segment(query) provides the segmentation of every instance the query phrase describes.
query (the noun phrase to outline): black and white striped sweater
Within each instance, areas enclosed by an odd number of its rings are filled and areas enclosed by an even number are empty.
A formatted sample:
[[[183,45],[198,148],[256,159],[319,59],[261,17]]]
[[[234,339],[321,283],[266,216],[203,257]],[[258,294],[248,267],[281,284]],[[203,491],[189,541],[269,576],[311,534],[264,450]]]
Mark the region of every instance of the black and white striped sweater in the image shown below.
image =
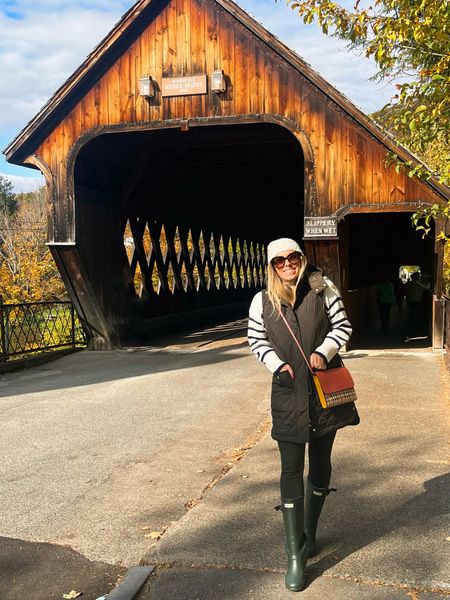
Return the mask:
[[[324,304],[332,329],[314,352],[322,356],[328,364],[337,353],[349,340],[352,333],[352,328],[346,314],[344,306],[338,289],[328,278],[323,277],[327,286],[323,293]],[[274,374],[284,363],[277,355],[269,343],[267,334],[263,319],[263,290],[254,296],[249,310],[248,337],[250,348],[257,358],[261,362]]]

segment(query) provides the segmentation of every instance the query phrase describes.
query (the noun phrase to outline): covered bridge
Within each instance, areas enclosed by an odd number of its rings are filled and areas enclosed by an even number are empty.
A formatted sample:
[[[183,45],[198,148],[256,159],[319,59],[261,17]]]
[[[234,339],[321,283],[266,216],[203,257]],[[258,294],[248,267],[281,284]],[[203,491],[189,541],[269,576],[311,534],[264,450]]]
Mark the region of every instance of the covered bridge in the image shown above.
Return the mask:
[[[225,315],[245,306],[264,282],[265,244],[276,236],[289,236],[303,242],[308,258],[320,266],[340,286],[357,333],[367,326],[373,287],[385,273],[392,274],[401,264],[418,264],[431,278],[434,294],[434,345],[442,345],[441,276],[442,252],[432,239],[424,240],[411,228],[410,214],[420,205],[448,201],[448,190],[434,181],[422,182],[385,165],[387,151],[393,151],[406,161],[415,160],[300,58],[230,0],[139,0],[4,152],[10,162],[40,169],[47,184],[49,220],[48,243],[62,276],[88,332],[93,349],[142,342],[169,318],[187,320],[216,312]]]

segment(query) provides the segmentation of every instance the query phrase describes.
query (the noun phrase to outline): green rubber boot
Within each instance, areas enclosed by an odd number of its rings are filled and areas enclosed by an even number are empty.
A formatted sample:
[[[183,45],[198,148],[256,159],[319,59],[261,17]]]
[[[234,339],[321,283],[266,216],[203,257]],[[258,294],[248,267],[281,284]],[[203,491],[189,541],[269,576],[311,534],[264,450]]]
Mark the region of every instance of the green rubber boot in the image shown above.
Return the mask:
[[[294,592],[304,589],[306,582],[304,571],[306,562],[304,551],[305,537],[303,533],[304,507],[304,497],[292,499],[282,498],[281,508],[283,516],[286,538],[286,550],[288,558],[288,568],[285,577],[285,582],[287,589]]]
[[[304,531],[306,538],[306,543],[304,548],[305,558],[311,558],[317,554],[316,537],[317,525],[326,497],[330,492],[336,490],[331,490],[327,487],[321,488],[314,486],[307,478],[306,486]]]

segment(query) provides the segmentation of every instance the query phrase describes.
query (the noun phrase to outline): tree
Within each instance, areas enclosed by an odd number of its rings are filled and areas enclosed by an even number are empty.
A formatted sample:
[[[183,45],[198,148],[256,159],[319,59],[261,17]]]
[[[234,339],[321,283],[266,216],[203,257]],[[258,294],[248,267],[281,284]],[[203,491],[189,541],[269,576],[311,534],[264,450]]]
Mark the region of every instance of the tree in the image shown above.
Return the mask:
[[[17,208],[17,203],[16,196],[13,191],[13,185],[11,181],[4,176],[0,175],[0,214],[5,214],[12,215]]]
[[[13,215],[6,212],[0,214],[0,288],[4,303],[9,303],[43,301],[66,296],[65,289],[49,250],[45,243],[46,239],[47,219],[45,192],[45,187],[36,192],[21,194],[17,209]]]
[[[429,165],[398,163],[397,168],[407,168],[409,176],[418,176],[426,179],[435,176],[444,184],[450,185],[450,0],[376,0],[370,5],[362,5],[361,0],[357,0],[351,11],[331,0],[286,0],[292,9],[297,11],[306,24],[316,20],[325,35],[333,35],[347,42],[349,48],[375,60],[379,70],[373,78],[380,80],[397,80],[397,93],[382,113],[381,124],[393,131],[399,142],[429,161]],[[416,212],[414,224],[427,230],[431,219],[439,217],[450,218],[450,205],[436,205]],[[440,237],[449,241],[442,232]]]

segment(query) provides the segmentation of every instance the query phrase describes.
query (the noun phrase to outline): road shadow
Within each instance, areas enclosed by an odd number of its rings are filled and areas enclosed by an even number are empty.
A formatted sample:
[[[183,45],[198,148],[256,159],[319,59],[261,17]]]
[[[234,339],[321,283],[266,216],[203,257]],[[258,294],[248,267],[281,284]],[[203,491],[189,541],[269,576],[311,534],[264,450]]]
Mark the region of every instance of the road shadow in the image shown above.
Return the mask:
[[[35,600],[60,600],[64,594],[69,594],[71,590],[83,591],[82,600],[95,600],[104,594],[109,593],[117,584],[118,579],[124,575],[127,569],[123,567],[98,561],[91,561],[70,548],[59,545],[10,538],[0,537],[0,596],[2,600],[16,600],[29,598]]]
[[[405,446],[406,435],[390,441],[396,459],[387,464],[366,463],[355,473],[355,457],[339,453],[335,459],[339,490],[327,500],[321,520],[318,537],[321,550],[319,555],[308,563],[307,572],[308,586],[327,571],[333,572],[341,562],[371,545],[376,545],[362,555],[362,571],[366,579],[405,583],[418,588],[442,582],[448,562],[443,518],[449,511],[450,474],[446,473],[426,480],[421,493],[414,493],[418,485],[410,479],[422,475],[422,465],[417,461],[424,449],[419,442]],[[154,551],[145,557],[145,563],[173,565],[177,567],[237,569],[252,571],[279,572],[281,582],[286,564],[282,516],[273,508],[279,501],[277,475],[272,471],[265,476],[249,464],[221,482],[218,490],[213,491],[203,506],[197,507],[177,527]],[[258,463],[262,472],[269,466],[273,466],[275,447],[258,450]],[[247,588],[216,596],[230,600],[237,600],[249,592]],[[359,568],[358,555],[344,568],[354,576],[355,564]],[[409,480],[401,479],[407,464]],[[242,579],[242,585],[252,585],[252,577],[246,582]],[[286,597],[292,596],[285,590]]]
[[[192,331],[183,335],[155,339],[155,344],[150,347],[126,348],[110,351],[83,351],[57,359],[48,364],[12,373],[0,375],[0,398],[107,382],[184,369],[233,361],[251,354],[246,337],[246,321],[238,321],[199,331]]]

